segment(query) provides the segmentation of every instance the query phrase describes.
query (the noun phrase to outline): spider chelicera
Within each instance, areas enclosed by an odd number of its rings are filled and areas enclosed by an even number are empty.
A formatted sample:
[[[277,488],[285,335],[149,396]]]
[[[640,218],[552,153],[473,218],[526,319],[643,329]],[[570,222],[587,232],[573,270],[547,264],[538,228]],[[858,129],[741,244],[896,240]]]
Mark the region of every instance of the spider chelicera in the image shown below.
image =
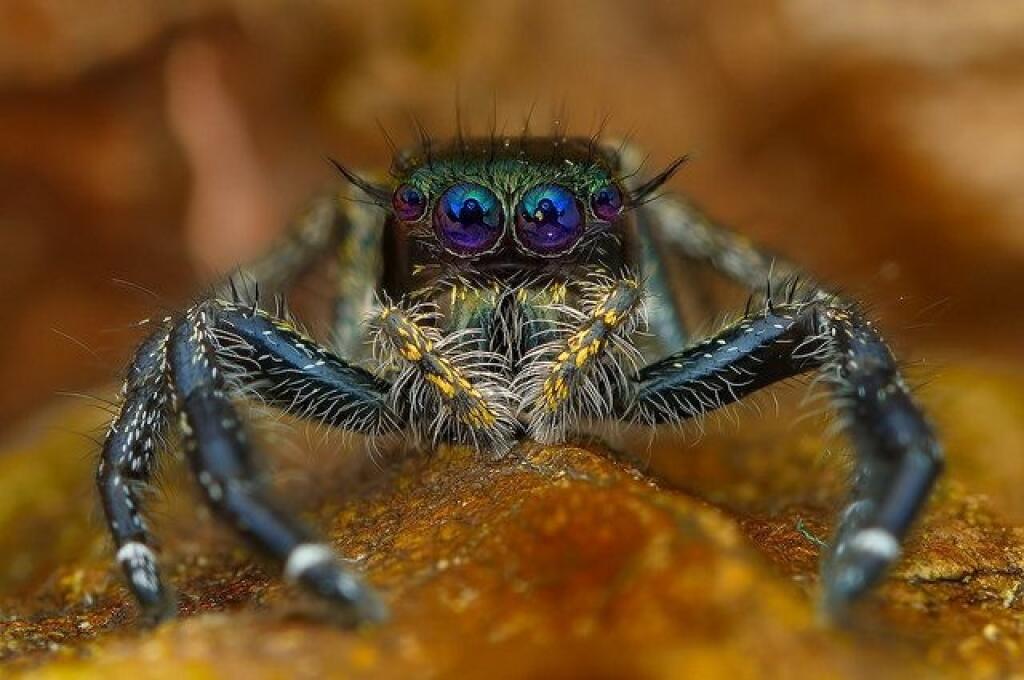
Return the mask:
[[[857,454],[852,499],[843,512],[822,569],[823,602],[830,613],[840,613],[882,577],[942,468],[942,453],[930,426],[908,391],[893,355],[859,307],[708,219],[685,201],[654,195],[682,161],[645,180],[640,177],[637,152],[593,139],[525,136],[512,138],[462,138],[433,146],[428,139],[394,158],[390,181],[378,183],[337,166],[351,186],[316,199],[271,252],[242,271],[266,289],[284,291],[301,274],[328,256],[338,257],[331,349],[226,285],[180,314],[163,319],[134,355],[98,469],[98,487],[126,581],[149,619],[173,615],[175,605],[158,567],[142,514],[141,496],[165,436],[176,419],[188,460],[210,508],[294,581],[361,621],[381,620],[387,611],[378,596],[307,527],[277,503],[258,473],[235,401],[250,396],[303,419],[376,438],[403,432],[430,446],[446,442],[470,445],[485,455],[502,455],[522,437],[556,443],[592,424],[613,423],[635,428],[682,423],[798,374],[817,370],[828,387]],[[701,261],[754,292],[745,312],[709,338],[691,338],[670,288],[665,265]],[[649,307],[650,334],[639,340]]]

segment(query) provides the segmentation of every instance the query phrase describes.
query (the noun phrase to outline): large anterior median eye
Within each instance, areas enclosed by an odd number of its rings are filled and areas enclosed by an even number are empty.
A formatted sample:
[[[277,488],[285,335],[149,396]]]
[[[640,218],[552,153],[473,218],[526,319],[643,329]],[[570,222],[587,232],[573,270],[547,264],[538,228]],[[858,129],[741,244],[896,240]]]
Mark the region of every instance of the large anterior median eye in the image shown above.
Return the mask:
[[[434,213],[434,229],[444,248],[453,254],[460,256],[469,256],[487,253],[496,246],[504,231],[504,217],[501,205],[496,195],[488,189],[477,184],[463,183],[448,188],[440,198]]]
[[[525,193],[517,208],[515,232],[518,242],[526,249],[538,255],[545,256],[559,255],[569,251],[576,245],[583,233],[585,225],[579,206],[573,193],[566,188],[556,185],[545,184],[534,187]]]

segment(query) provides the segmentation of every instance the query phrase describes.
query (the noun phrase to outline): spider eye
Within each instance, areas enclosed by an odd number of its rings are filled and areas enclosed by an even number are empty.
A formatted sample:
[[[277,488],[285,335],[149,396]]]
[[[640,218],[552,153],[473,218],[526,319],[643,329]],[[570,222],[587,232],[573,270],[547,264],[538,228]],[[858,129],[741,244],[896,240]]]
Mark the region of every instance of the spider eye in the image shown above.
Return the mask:
[[[584,232],[584,223],[579,206],[573,193],[566,188],[556,185],[545,184],[534,187],[525,193],[518,206],[516,218],[516,237],[520,244],[533,253],[543,256],[560,254],[570,251],[576,244]]]
[[[415,222],[423,216],[426,210],[426,198],[421,190],[410,184],[402,184],[396,190],[392,198],[392,204],[396,215],[402,222]]]
[[[621,192],[614,184],[609,184],[601,187],[594,192],[591,198],[591,207],[596,217],[603,221],[612,221],[622,212],[623,206],[623,201]]]
[[[461,183],[448,188],[439,199],[434,215],[434,228],[445,249],[456,256],[469,256],[483,254],[495,248],[504,231],[504,215],[499,199],[491,190],[477,184]]]

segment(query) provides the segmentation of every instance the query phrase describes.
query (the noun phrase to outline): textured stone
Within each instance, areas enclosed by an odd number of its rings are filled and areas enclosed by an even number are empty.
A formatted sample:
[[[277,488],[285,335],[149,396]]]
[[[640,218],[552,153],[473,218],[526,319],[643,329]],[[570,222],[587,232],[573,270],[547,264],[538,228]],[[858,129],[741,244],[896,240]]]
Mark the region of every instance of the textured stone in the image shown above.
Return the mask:
[[[603,448],[521,446],[503,461],[487,461],[462,449],[444,448],[432,455],[392,452],[368,467],[330,441],[322,442],[316,461],[289,453],[288,438],[274,429],[266,437],[283,491],[381,589],[393,610],[393,620],[377,629],[346,631],[332,624],[327,612],[269,575],[233,539],[197,510],[181,474],[170,474],[158,516],[158,533],[165,541],[165,565],[181,594],[182,617],[154,630],[140,629],[97,522],[89,521],[91,463],[68,430],[81,430],[97,417],[77,409],[55,413],[0,457],[0,550],[5,556],[0,593],[0,654],[26,677],[102,677],[132,673],[155,677],[428,677],[445,676],[756,677],[769,670],[797,678],[987,676],[1019,669],[1024,582],[1024,531],[994,513],[986,497],[964,492],[990,455],[985,442],[957,439],[959,413],[981,394],[993,393],[1022,402],[1024,392],[1008,392],[998,376],[964,366],[952,372],[949,387],[973,386],[936,409],[941,427],[959,444],[950,452],[954,479],[946,482],[894,574],[843,628],[825,625],[815,609],[819,549],[842,493],[840,460],[820,453],[842,445],[816,436],[817,422],[789,429],[745,413],[744,426],[707,434],[700,442],[661,443],[653,450],[653,482]],[[993,425],[1019,437],[1021,422],[1001,422],[994,413]]]

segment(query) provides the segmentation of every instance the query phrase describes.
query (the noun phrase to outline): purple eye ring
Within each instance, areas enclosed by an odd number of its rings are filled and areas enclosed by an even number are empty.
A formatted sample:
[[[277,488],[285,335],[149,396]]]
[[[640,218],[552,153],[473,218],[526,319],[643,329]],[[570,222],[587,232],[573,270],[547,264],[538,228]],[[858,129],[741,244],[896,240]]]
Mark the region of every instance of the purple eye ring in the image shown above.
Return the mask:
[[[450,187],[441,195],[434,210],[433,223],[436,236],[445,250],[458,257],[471,257],[486,254],[496,249],[505,232],[505,221],[504,212],[500,201],[493,191],[481,185],[470,183],[460,183]]]
[[[614,184],[607,184],[598,188],[591,196],[591,208],[595,216],[602,221],[609,222],[615,219],[621,214],[624,206],[623,198],[621,190]]]
[[[417,221],[422,218],[426,211],[427,203],[426,197],[420,189],[408,183],[404,183],[395,190],[392,199],[392,204],[395,214],[400,221],[408,223]]]
[[[530,189],[523,196],[516,210],[515,235],[517,242],[530,253],[543,257],[555,257],[570,252],[580,240],[585,228],[585,222],[580,205],[574,193],[565,187],[554,184],[541,184]]]

